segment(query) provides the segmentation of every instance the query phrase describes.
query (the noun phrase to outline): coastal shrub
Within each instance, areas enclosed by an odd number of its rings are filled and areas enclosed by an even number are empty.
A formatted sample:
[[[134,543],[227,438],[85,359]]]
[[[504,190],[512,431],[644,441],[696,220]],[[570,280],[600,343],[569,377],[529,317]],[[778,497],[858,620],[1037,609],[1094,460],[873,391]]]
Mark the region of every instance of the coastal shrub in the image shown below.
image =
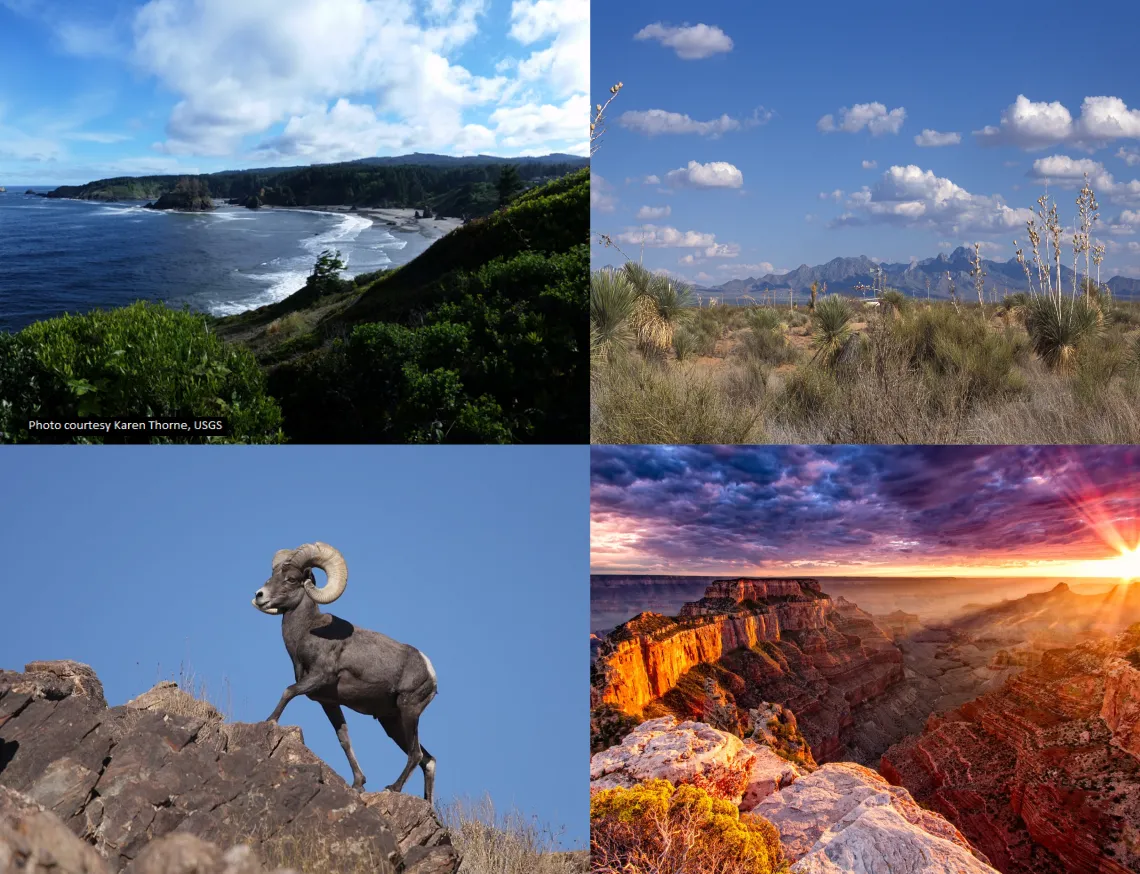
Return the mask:
[[[365,442],[548,442],[587,439],[581,413],[586,404],[588,376],[586,321],[588,254],[585,242],[566,253],[553,255],[531,252],[493,260],[474,273],[458,272],[450,276],[452,300],[430,309],[415,326],[383,322],[359,325],[310,368],[276,390],[285,407],[286,427],[291,437],[304,441]]]
[[[596,792],[591,798],[591,849],[592,871],[619,874],[655,874],[662,871],[685,872],[707,871],[722,874],[772,874],[785,868],[778,830],[767,820],[755,814],[740,814],[735,805],[691,784],[674,787],[666,780],[652,780],[628,789],[618,788]]]
[[[3,401],[5,439],[36,440],[38,436],[14,429],[13,423],[24,429],[27,419],[36,417],[68,420],[88,417],[125,419],[223,417],[229,421],[233,440],[244,442],[280,442],[281,414],[276,402],[267,394],[265,377],[250,351],[227,345],[207,329],[204,318],[186,311],[175,311],[158,304],[140,302],[124,308],[58,317],[34,324],[0,344],[0,395]],[[114,438],[86,437],[92,441]]]

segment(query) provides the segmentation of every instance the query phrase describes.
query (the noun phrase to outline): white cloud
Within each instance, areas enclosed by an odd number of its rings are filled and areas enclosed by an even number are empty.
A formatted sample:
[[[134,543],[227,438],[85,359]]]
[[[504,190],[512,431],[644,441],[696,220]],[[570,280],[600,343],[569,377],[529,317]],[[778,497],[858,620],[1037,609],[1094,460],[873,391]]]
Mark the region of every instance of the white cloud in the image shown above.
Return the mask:
[[[659,177],[653,174],[650,174],[644,178],[643,184],[650,185],[659,185],[661,181]]]
[[[1126,165],[1131,166],[1140,165],[1140,149],[1125,148],[1122,145],[1116,154],[1116,157],[1125,162]]]
[[[778,272],[771,262],[765,261],[751,264],[737,263],[718,264],[715,268],[720,273],[730,274],[732,278],[749,278]]]
[[[876,160],[866,160],[866,159],[862,161],[862,169],[874,169],[878,166]]]
[[[824,115],[817,123],[817,129],[822,132],[829,133],[838,131],[852,133],[858,132],[865,128],[873,135],[877,136],[888,133],[897,134],[906,118],[906,108],[900,107],[888,111],[884,104],[875,102],[840,108],[840,119],[837,126],[833,114]]]
[[[1004,232],[1023,227],[1032,214],[1032,210],[1011,208],[998,196],[974,195],[947,179],[913,165],[890,167],[875,185],[852,193],[848,199],[849,211],[832,222],[833,226],[880,223],[937,230],[950,234]]]
[[[820,200],[825,200],[830,199],[839,202],[844,197],[844,191],[840,189],[836,189],[831,192],[820,192],[818,196]]]
[[[590,205],[592,210],[608,213],[613,212],[617,202],[612,193],[612,186],[602,177],[590,171]]]
[[[1135,225],[1140,225],[1140,210],[1126,210],[1128,209],[1122,211],[1118,221],[1122,224]]]
[[[1027,175],[1035,179],[1052,181],[1064,187],[1075,187],[1082,184],[1087,173],[1090,184],[1097,195],[1119,203],[1140,204],[1140,180],[1132,180],[1128,182],[1117,182],[1112,174],[1106,171],[1102,163],[1089,159],[1074,159],[1068,156],[1058,154],[1035,160]]]
[[[761,108],[755,111],[752,117],[741,121],[724,114],[720,118],[704,122],[694,120],[688,115],[657,109],[641,111],[627,111],[620,116],[618,121],[623,127],[648,136],[667,134],[695,134],[715,138],[729,132],[766,123],[773,114]]]
[[[1019,94],[1014,103],[1002,112],[999,125],[986,127],[974,133],[983,144],[1014,146],[1029,150],[1065,143],[1089,148],[1119,138],[1140,138],[1140,110],[1130,110],[1120,98],[1107,96],[1086,97],[1081,106],[1080,116],[1075,120],[1069,110],[1060,102],[1034,102]]]
[[[518,64],[518,73],[524,81],[544,80],[550,84],[556,96],[563,97],[586,92],[589,81],[590,40],[589,35],[590,17],[589,0],[513,0],[511,12],[512,25],[510,35],[525,46],[554,37],[549,48],[537,50]]]
[[[637,212],[636,217],[640,220],[654,220],[664,218],[671,215],[671,207],[668,205],[661,207],[642,206]]]
[[[654,39],[664,46],[674,49],[678,57],[685,60],[703,59],[718,53],[728,53],[733,47],[733,41],[719,27],[700,24],[689,26],[673,27],[657,22],[642,28],[633,38],[637,40]]]
[[[650,248],[678,248],[699,250],[686,263],[695,263],[702,258],[735,257],[739,256],[739,245],[734,243],[721,244],[716,242],[715,234],[692,231],[681,231],[672,227],[647,224],[642,226],[628,228],[617,237],[619,242],[634,245],[643,245]]]
[[[960,144],[961,140],[961,134],[956,132],[947,132],[943,133],[930,129],[924,129],[920,134],[915,136],[914,140],[916,144],[921,147],[937,147]]]
[[[134,61],[179,97],[167,123],[167,139],[157,147],[170,154],[227,155],[239,150],[245,138],[284,124],[282,132],[263,141],[258,151],[284,157],[314,155],[337,160],[408,148],[466,154],[476,150],[521,154],[559,150],[584,154],[588,108],[588,0],[513,0],[509,35],[532,54],[499,69],[515,71],[517,78],[477,76],[449,58],[477,35],[488,0],[431,0],[422,19],[413,0],[333,0],[151,0],[136,14]],[[475,108],[498,106],[489,124],[474,124],[465,116]],[[550,97],[539,99],[537,85],[544,86]]]
[[[722,162],[713,162],[702,164],[691,160],[686,167],[669,171],[665,176],[666,183],[675,187],[706,188],[740,188],[743,184],[743,176],[740,170],[730,163]]]
[[[1027,175],[1041,179],[1048,179],[1059,180],[1063,179],[1082,180],[1085,173],[1094,176],[1104,172],[1104,165],[1091,159],[1076,159],[1060,154],[1035,160]]]

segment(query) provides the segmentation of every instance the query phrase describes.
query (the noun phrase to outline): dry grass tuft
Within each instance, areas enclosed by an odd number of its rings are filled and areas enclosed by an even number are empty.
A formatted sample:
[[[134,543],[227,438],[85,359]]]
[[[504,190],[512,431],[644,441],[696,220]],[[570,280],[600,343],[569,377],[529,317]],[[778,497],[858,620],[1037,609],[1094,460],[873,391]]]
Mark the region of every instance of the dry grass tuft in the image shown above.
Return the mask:
[[[499,814],[489,796],[478,802],[458,799],[442,807],[440,815],[463,859],[459,874],[575,874],[583,870],[582,854],[556,852],[558,835],[550,828],[517,812]]]

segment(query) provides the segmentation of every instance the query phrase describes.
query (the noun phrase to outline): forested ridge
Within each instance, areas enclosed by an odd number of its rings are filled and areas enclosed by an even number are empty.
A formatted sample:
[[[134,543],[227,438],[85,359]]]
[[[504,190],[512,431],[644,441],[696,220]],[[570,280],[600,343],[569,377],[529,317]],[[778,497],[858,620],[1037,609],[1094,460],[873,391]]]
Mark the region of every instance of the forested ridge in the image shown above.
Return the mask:
[[[500,205],[497,186],[504,164],[480,162],[454,165],[408,164],[375,165],[358,162],[291,168],[275,168],[221,172],[196,176],[175,175],[109,178],[77,186],[62,186],[45,195],[49,197],[107,201],[130,200],[154,200],[174,190],[181,180],[195,180],[213,198],[257,205],[282,206],[345,206],[391,208],[430,208],[433,214],[458,217],[487,215]],[[564,162],[521,158],[516,165],[520,179],[528,186],[559,177],[586,166],[587,159],[568,159]]]

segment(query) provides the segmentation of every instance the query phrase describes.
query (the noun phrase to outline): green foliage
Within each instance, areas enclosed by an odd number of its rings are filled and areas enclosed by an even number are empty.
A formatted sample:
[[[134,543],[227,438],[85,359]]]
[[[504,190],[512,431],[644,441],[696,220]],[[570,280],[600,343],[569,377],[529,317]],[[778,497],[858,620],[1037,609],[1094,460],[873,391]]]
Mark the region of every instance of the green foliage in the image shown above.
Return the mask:
[[[1026,324],[1034,350],[1051,369],[1067,372],[1073,369],[1082,350],[1099,337],[1101,316],[1099,308],[1085,297],[1070,299],[1038,296],[1033,298],[1027,309]]]
[[[636,290],[623,271],[599,270],[591,273],[590,310],[592,333],[591,350],[600,358],[608,359],[627,347],[634,339],[633,317],[638,297]]]
[[[714,871],[723,874],[772,874],[783,869],[783,854],[778,831],[769,821],[755,814],[741,814],[733,803],[693,784],[675,787],[665,780],[652,780],[628,789],[618,788],[600,791],[591,796],[591,856],[595,869],[645,874],[662,871]]]
[[[522,253],[508,260],[497,258],[473,273],[457,272],[449,277],[456,299],[427,311],[420,325],[374,323],[359,325],[294,383],[280,391],[290,436],[302,441],[367,442],[550,442],[586,439],[582,410],[586,407],[586,309],[587,245],[582,243],[563,254]]]
[[[307,279],[306,287],[312,289],[318,297],[347,290],[352,287],[353,283],[341,280],[339,275],[347,265],[342,259],[340,251],[324,250],[317,259],[312,272]]]
[[[142,420],[151,417],[224,417],[230,421],[234,439],[243,442],[280,442],[280,412],[274,400],[266,394],[265,379],[251,352],[226,345],[207,329],[202,317],[142,302],[116,310],[64,316],[33,324],[15,336],[7,335],[0,345],[0,429],[4,440],[36,441],[38,432],[27,433],[26,420],[36,417],[66,420],[88,417]]]
[[[812,314],[813,327],[812,338],[813,347],[817,350],[817,354],[826,364],[834,361],[851,335],[852,314],[849,305],[841,296],[833,294],[818,302]]]
[[[506,207],[523,186],[517,165],[509,164],[502,167],[499,176],[497,187],[500,207]]]
[[[635,729],[639,723],[635,717],[626,714],[609,704],[602,704],[591,709],[591,754],[596,753],[621,743],[623,739]]]

